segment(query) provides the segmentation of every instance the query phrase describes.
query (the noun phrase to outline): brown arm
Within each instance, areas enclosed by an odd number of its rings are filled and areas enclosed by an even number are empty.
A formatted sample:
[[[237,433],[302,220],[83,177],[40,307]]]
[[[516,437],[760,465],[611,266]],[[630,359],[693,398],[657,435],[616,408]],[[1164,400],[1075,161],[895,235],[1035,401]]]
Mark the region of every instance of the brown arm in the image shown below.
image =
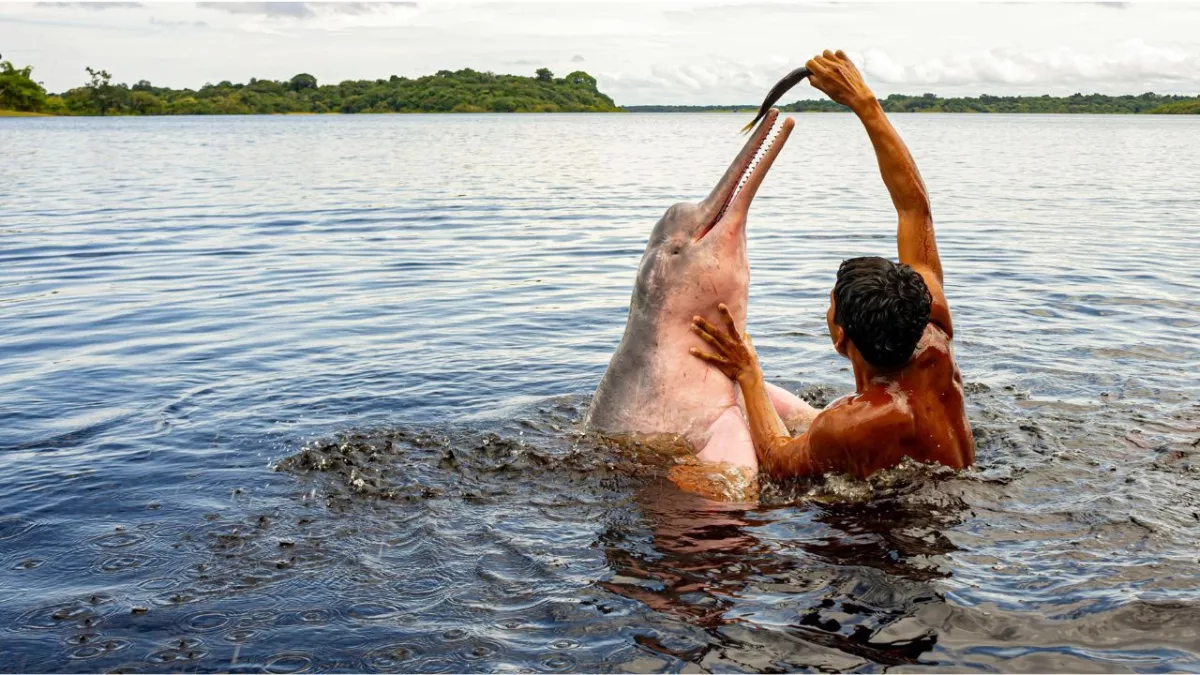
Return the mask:
[[[714,349],[714,353],[707,353],[695,348],[690,350],[694,356],[716,367],[741,387],[750,432],[761,472],[778,479],[815,475],[827,472],[844,472],[863,477],[880,468],[893,464],[901,458],[861,451],[879,444],[880,439],[910,438],[914,432],[912,415],[896,406],[888,394],[881,402],[858,401],[832,406],[818,414],[807,431],[795,437],[789,436],[771,403],[756,355],[748,339],[741,335],[726,305],[720,304],[719,309],[726,327],[724,332],[698,315],[693,318],[692,330]]]
[[[720,304],[718,308],[726,327],[724,332],[699,316],[693,318],[693,330],[713,348],[715,353],[706,353],[693,348],[691,354],[717,367],[726,375],[738,383],[742,392],[748,423],[760,470],[774,477],[783,478],[818,473],[809,458],[809,431],[792,439],[771,402],[757,357],[747,338],[741,335],[726,305]]]
[[[918,268],[924,267],[934,274],[940,284],[943,278],[942,269],[936,243],[930,206],[925,186],[911,154],[875,98],[854,109],[863,124],[875,149],[881,175],[898,214],[898,250],[900,262]]]
[[[863,124],[875,150],[882,178],[889,192],[898,215],[897,243],[900,262],[909,265],[924,277],[933,299],[931,320],[951,336],[953,331],[950,314],[943,290],[943,272],[936,243],[930,204],[924,183],[910,152],[853,63],[840,50],[835,53],[827,51],[806,63],[812,73],[810,83],[852,110]]]
[[[811,460],[810,433],[812,428],[794,438],[790,436],[778,417],[769,398],[760,366],[755,358],[752,367],[744,368],[736,378],[744,399],[747,418],[752,439],[754,443],[760,471],[776,478],[785,478],[815,474],[820,472]]]
[[[879,445],[879,440],[911,437],[913,433],[913,418],[893,405],[876,405],[856,403],[832,407],[818,414],[807,431],[794,437],[790,436],[780,423],[768,396],[761,369],[755,359],[752,365],[741,369],[736,379],[742,391],[750,430],[761,472],[776,479],[813,476],[828,472],[843,472],[863,478],[877,470],[898,461],[899,457],[862,452],[862,448]]]

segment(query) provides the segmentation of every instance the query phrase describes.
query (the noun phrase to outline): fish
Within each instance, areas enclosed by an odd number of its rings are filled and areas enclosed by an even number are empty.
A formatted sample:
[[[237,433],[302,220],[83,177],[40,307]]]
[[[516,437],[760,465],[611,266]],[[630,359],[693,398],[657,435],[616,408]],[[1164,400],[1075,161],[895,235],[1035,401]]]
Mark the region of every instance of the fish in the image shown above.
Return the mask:
[[[742,133],[747,133],[761,120],[781,97],[789,90],[812,73],[805,67],[800,67],[790,72],[772,87],[759,109],[755,118],[742,129]]]

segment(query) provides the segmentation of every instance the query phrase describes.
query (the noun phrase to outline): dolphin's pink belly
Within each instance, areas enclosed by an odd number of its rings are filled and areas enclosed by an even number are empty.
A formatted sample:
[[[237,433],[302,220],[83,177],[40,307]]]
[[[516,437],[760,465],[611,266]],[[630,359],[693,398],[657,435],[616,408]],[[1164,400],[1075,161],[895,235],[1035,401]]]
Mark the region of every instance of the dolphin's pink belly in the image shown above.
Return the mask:
[[[735,405],[727,409],[710,425],[707,441],[697,454],[697,458],[705,462],[724,463],[749,468],[757,472],[757,459],[749,429],[740,409]]]
[[[588,418],[589,426],[601,432],[644,434],[681,434],[697,451],[699,460],[717,463],[723,462],[757,471],[757,461],[749,431],[739,406],[736,385],[719,371],[689,354],[689,348],[704,346],[703,342],[691,332],[685,320],[679,317],[679,325],[656,334],[654,340],[624,342],[618,349],[593,399]]]

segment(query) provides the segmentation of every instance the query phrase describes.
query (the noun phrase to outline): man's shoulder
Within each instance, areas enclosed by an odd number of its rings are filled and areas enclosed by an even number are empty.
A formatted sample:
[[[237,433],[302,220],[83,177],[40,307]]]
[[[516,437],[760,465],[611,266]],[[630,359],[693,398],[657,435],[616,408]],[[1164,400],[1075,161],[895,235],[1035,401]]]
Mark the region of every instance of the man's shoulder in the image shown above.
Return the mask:
[[[886,449],[913,437],[916,428],[910,405],[897,403],[888,396],[880,397],[869,390],[843,400],[840,404],[829,408],[816,418],[808,433],[810,461],[823,471],[845,472],[864,477],[880,467],[881,457],[891,457]]]
[[[873,440],[880,434],[904,433],[912,429],[914,417],[905,393],[892,386],[871,386],[865,391],[841,399],[832,404],[816,417],[810,432],[814,439],[819,441],[836,439],[852,445],[861,440]]]
[[[923,347],[934,346],[947,349],[952,342],[952,335],[936,322],[930,321],[926,326],[923,333],[914,350],[914,355],[920,352]]]
[[[954,367],[955,357],[952,337],[936,323],[930,322],[926,327],[908,362],[902,370],[898,379],[905,380],[910,372],[923,370],[940,365]]]

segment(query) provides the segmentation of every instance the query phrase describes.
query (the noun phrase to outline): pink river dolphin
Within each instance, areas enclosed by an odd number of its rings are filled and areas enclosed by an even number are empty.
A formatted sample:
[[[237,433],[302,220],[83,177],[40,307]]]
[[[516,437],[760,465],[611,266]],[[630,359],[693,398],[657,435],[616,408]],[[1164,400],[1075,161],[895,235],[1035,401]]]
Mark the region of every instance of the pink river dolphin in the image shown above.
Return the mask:
[[[679,203],[670,207],[654,227],[639,266],[624,333],[592,400],[584,423],[589,429],[608,435],[682,436],[697,451],[696,458],[707,463],[724,463],[756,473],[758,464],[747,424],[738,403],[737,385],[714,367],[688,354],[691,347],[708,348],[690,329],[692,316],[699,315],[720,326],[717,303],[727,304],[740,330],[744,331],[750,274],[746,242],[747,213],[753,198],[793,128],[794,120],[787,118],[775,129],[779,111],[771,108],[710,194],[698,203]],[[777,387],[769,387],[777,410],[783,418],[812,409],[797,397]]]

